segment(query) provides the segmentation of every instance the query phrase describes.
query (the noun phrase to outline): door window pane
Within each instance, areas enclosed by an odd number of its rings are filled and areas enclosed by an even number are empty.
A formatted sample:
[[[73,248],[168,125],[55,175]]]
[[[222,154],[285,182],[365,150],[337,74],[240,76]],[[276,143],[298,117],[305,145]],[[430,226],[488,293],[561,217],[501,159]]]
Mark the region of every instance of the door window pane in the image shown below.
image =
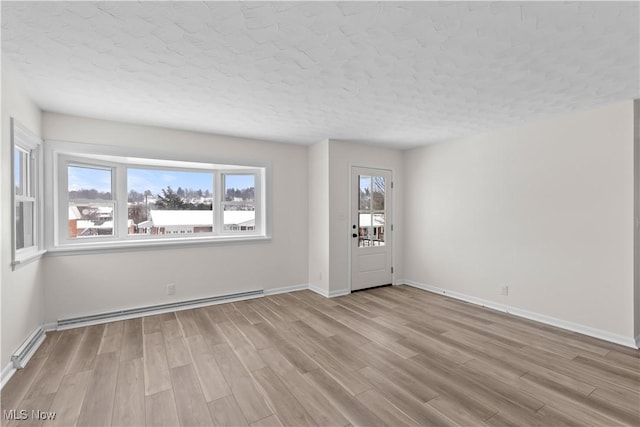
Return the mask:
[[[359,229],[358,242],[358,247],[385,246],[385,214],[381,213],[372,214],[366,213],[359,213],[359,218],[358,231]]]
[[[372,233],[371,222],[371,214],[367,213],[367,214],[360,213],[358,216],[359,220],[358,229],[359,230],[358,237],[358,246],[361,247],[371,246]]]
[[[372,216],[373,221],[372,224],[372,231],[373,237],[372,241],[375,246],[385,246],[385,213],[374,213]]]
[[[385,208],[386,186],[385,178],[380,176],[359,176],[359,201],[358,205],[359,209],[358,222],[358,247],[385,246]]]
[[[359,210],[369,210],[371,206],[371,176],[359,176]]]
[[[383,211],[385,208],[385,177],[374,176],[372,179],[372,209],[375,211]]]

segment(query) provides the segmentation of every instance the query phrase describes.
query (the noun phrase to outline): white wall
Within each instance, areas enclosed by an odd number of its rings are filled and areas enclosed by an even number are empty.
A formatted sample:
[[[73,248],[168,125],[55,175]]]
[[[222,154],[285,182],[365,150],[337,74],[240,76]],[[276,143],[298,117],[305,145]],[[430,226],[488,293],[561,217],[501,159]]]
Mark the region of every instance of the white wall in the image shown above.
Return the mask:
[[[308,284],[326,295],[329,291],[329,141],[325,140],[308,147],[309,221],[309,261]]]
[[[46,308],[46,321],[113,310],[230,293],[260,288],[269,289],[306,284],[308,279],[308,253],[307,148],[302,146],[203,134],[45,113],[43,119],[43,134],[46,139],[161,150],[168,154],[196,156],[202,161],[209,162],[217,161],[270,163],[272,172],[272,240],[267,242],[226,244],[176,249],[135,250],[127,252],[57,256],[48,255],[44,261]],[[176,294],[172,296],[165,295],[168,282],[176,285]]]
[[[401,219],[403,214],[404,205],[403,196],[404,192],[403,165],[404,160],[402,151],[336,140],[329,140],[329,211],[330,223],[329,232],[330,292],[337,292],[349,289],[350,272],[349,267],[349,249],[351,241],[350,207],[349,203],[351,166],[366,166],[393,170],[393,177],[395,184],[393,206],[395,220],[393,237],[394,251],[393,263],[395,268],[395,277],[404,277],[403,262],[403,227]]]
[[[630,340],[634,333],[633,254],[634,200],[633,102],[629,101],[614,105],[448,143],[432,145],[405,152],[405,279],[438,287],[559,319]],[[500,286],[509,285],[509,296],[500,296]]]
[[[38,107],[29,99],[21,85],[22,84],[3,68],[2,77],[2,125],[0,155],[1,208],[0,213],[0,249],[1,271],[0,277],[1,295],[1,351],[0,368],[4,368],[10,361],[10,356],[24,341],[32,331],[43,323],[44,314],[43,293],[40,275],[41,262],[37,261],[24,265],[13,272],[11,268],[12,243],[11,238],[12,223],[11,186],[11,151],[10,118],[13,117],[35,134],[40,136],[41,128],[41,113]]]

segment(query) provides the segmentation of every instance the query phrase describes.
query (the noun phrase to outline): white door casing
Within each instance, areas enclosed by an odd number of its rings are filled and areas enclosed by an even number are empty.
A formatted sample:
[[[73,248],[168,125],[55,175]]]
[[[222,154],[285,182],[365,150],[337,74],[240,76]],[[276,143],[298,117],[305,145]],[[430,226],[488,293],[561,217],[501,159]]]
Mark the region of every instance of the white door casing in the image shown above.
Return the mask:
[[[351,290],[353,291],[392,283],[392,175],[391,170],[359,167],[353,166],[351,172],[351,280]]]

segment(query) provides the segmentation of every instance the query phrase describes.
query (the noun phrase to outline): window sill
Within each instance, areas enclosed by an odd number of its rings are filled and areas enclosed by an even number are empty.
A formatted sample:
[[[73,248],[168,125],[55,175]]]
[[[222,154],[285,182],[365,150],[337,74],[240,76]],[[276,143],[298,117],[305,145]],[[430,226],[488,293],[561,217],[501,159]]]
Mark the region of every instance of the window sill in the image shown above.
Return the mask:
[[[47,251],[47,256],[59,256],[85,254],[96,254],[116,252],[125,252],[141,250],[161,250],[181,248],[200,247],[223,245],[250,244],[255,243],[263,243],[272,240],[271,236],[225,236],[223,237],[185,238],[174,238],[159,240],[137,240],[110,242],[90,243],[75,243],[62,245],[51,248]]]
[[[45,250],[40,250],[31,252],[27,254],[21,255],[14,260],[11,265],[13,271],[25,265],[40,259],[40,258],[48,252]]]

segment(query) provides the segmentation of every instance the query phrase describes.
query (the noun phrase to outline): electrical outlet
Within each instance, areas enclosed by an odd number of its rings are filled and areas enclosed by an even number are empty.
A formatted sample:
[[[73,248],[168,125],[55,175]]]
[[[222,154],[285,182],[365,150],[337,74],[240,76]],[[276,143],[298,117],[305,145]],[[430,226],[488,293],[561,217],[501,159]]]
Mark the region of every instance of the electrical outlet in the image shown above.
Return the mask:
[[[503,286],[501,289],[501,295],[506,296],[508,296],[509,292],[509,287],[507,286]]]
[[[167,295],[174,295],[175,293],[175,284],[168,284],[167,287]]]

